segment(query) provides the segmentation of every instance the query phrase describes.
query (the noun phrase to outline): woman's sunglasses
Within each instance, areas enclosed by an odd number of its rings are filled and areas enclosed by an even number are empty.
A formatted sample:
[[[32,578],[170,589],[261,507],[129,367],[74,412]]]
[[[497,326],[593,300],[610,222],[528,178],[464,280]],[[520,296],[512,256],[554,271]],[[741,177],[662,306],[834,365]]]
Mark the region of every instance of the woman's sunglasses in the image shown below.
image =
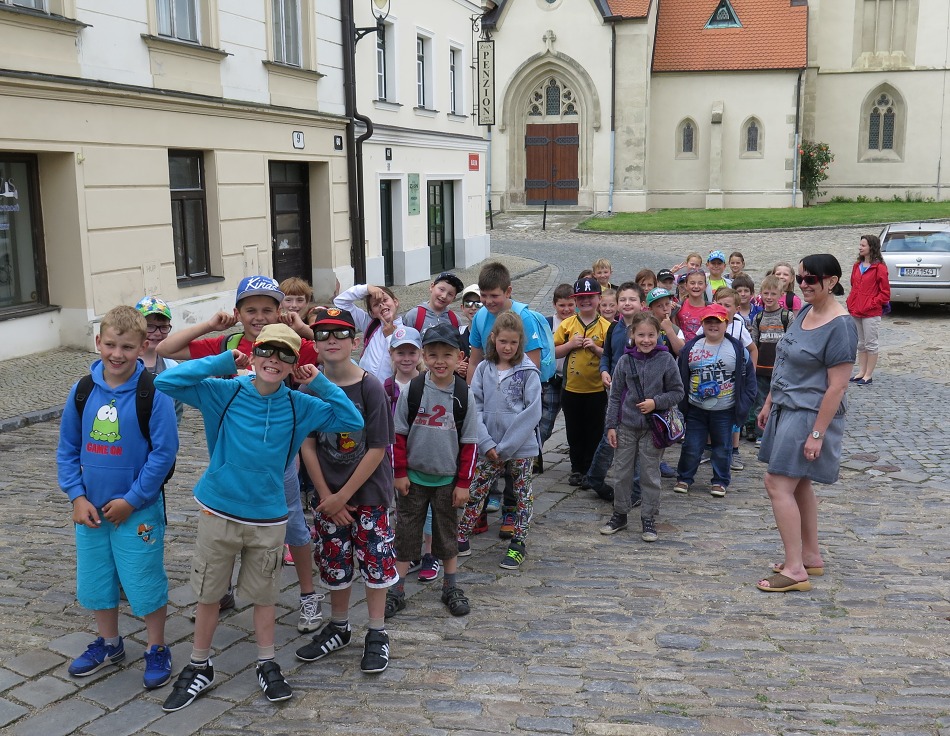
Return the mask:
[[[479,301],[465,300],[462,305],[467,308],[480,308],[483,304]]]
[[[354,330],[346,328],[331,330],[314,330],[314,341],[319,342],[328,340],[331,335],[338,340],[353,338],[355,334]]]
[[[269,345],[255,345],[253,348],[253,354],[258,357],[267,358],[271,357],[276,353],[278,359],[283,362],[292,365],[297,362],[297,357],[295,353],[287,348]]]
[[[816,275],[810,274],[804,275],[796,275],[795,278],[796,282],[800,285],[804,284],[811,286],[818,284],[822,279],[822,277]]]

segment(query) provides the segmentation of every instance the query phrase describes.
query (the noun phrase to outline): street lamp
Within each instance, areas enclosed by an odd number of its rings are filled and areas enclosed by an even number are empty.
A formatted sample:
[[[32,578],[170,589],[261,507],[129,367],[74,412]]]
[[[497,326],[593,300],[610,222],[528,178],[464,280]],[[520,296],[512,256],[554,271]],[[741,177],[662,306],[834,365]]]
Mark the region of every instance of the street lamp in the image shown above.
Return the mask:
[[[341,0],[341,19],[342,31],[345,115],[349,119],[346,127],[350,217],[351,229],[351,259],[356,283],[366,283],[365,224],[363,174],[363,143],[373,135],[373,121],[358,112],[356,93],[356,45],[364,36],[375,32],[378,38],[384,38],[385,30],[384,22],[390,13],[390,0],[370,0],[370,10],[376,21],[375,27],[356,27],[353,5],[355,0]],[[356,120],[365,126],[365,132],[357,138],[355,132]]]

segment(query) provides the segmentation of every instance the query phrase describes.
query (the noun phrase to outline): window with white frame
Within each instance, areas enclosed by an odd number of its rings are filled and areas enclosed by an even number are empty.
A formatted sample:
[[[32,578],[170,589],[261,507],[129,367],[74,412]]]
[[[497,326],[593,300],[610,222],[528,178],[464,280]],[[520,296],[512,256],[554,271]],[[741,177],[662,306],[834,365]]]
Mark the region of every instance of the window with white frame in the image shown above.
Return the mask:
[[[450,48],[449,69],[449,112],[456,115],[461,114],[459,77],[460,69],[460,51],[455,48]]]
[[[426,39],[421,36],[417,36],[416,43],[416,59],[417,81],[417,106],[423,108],[427,108],[427,91],[426,78],[428,71],[428,64],[426,44]]]
[[[47,0],[0,0],[0,4],[4,4],[11,5],[15,7],[27,8],[43,12],[49,12],[50,10]]]
[[[272,0],[273,55],[274,61],[293,66],[302,66],[301,9],[301,0]]]
[[[158,27],[158,35],[192,43],[199,43],[200,36],[198,0],[156,0],[156,8]]]
[[[377,100],[389,100],[389,82],[390,74],[389,69],[388,50],[390,31],[390,26],[384,25],[382,31],[377,33],[376,52],[377,74]]]

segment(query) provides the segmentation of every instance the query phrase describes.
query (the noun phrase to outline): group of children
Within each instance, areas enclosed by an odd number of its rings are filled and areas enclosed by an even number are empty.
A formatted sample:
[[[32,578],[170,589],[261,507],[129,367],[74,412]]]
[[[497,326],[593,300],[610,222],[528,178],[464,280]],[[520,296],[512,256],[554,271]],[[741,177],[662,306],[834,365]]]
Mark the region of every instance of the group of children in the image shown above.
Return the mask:
[[[546,318],[512,298],[511,275],[501,262],[485,263],[477,283],[467,287],[451,272],[435,277],[428,300],[402,316],[391,289],[359,284],[337,295],[330,306],[313,305],[307,282],[252,276],[240,281],[233,310],[172,333],[169,305],[152,296],[104,315],[96,342],[102,357],[73,389],[64,411],[58,457],[60,485],[73,504],[77,551],[77,596],[94,613],[99,636],[68,669],[75,676],[89,675],[125,657],[117,620],[120,588],[147,625],[144,686],[155,689],[171,681],[172,661],[164,637],[168,584],[163,562],[164,485],[173,470],[182,403],[202,412],[210,463],[193,491],[200,511],[191,582],[197,601],[193,650],[163,706],[167,712],[183,709],[215,682],[210,647],[220,611],[234,605],[233,567],[240,556],[236,587],[254,606],[258,684],[273,703],[293,696],[274,656],[275,614],[282,561],[295,566],[300,588],[299,632],[317,634],[295,653],[303,661],[315,661],[350,644],[349,594],[357,569],[365,587],[368,619],[360,670],[381,673],[390,661],[385,621],[407,607],[404,579],[415,570],[422,582],[443,578],[441,600],[453,616],[468,615],[471,604],[458,583],[458,557],[471,554],[470,536],[485,530],[491,488],[503,478],[506,486],[500,536],[510,540],[499,566],[516,571],[525,562],[532,511],[532,475],[543,467],[542,450],[563,408],[571,464],[570,485],[590,487],[614,505],[605,535],[626,528],[629,510],[641,506],[642,539],[655,542],[661,476],[676,475],[675,492],[689,492],[706,447],[712,466],[711,495],[724,496],[738,459],[739,430],[755,440],[753,400],[766,394],[776,345],[800,305],[790,293],[791,266],[779,263],[756,294],[739,253],[728,258],[714,250],[705,261],[691,253],[685,263],[614,286],[606,259],[554,290],[554,315]],[[666,464],[650,429],[653,416],[678,406],[685,416],[685,438],[676,471]],[[313,560],[331,597],[327,623],[313,579]],[[312,489],[313,527],[306,520],[300,479]],[[461,296],[463,321],[450,309]],[[239,324],[241,332],[212,337]]]

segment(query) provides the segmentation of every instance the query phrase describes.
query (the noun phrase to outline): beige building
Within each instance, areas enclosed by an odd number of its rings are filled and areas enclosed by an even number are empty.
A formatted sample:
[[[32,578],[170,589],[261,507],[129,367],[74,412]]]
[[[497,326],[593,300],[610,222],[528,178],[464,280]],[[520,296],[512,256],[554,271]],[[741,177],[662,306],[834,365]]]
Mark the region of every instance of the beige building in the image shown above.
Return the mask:
[[[489,255],[489,237],[486,231],[486,176],[488,144],[473,115],[472,76],[473,41],[472,19],[481,15],[480,3],[467,0],[393,0],[380,39],[373,33],[357,44],[356,70],[358,111],[372,120],[374,132],[364,145],[364,179],[367,279],[370,283],[405,284],[427,279],[432,273],[471,266]],[[367,2],[356,2],[356,25],[363,27],[375,25]]]
[[[317,0],[242,2],[238,0],[0,0],[0,359],[65,345],[91,346],[97,318],[117,303],[133,304],[147,293],[170,301],[178,325],[203,319],[219,308],[231,308],[236,282],[248,274],[305,275],[320,287],[352,273],[346,182],[339,4]]]
[[[491,134],[492,200],[504,209],[550,205],[600,211],[639,211],[661,207],[778,207],[803,205],[798,186],[798,141],[806,139],[828,142],[836,158],[827,184],[828,196],[890,196],[907,192],[941,199],[949,176],[943,163],[946,104],[950,2],[942,0],[515,0],[491,1],[484,25],[495,42],[498,123]]]

